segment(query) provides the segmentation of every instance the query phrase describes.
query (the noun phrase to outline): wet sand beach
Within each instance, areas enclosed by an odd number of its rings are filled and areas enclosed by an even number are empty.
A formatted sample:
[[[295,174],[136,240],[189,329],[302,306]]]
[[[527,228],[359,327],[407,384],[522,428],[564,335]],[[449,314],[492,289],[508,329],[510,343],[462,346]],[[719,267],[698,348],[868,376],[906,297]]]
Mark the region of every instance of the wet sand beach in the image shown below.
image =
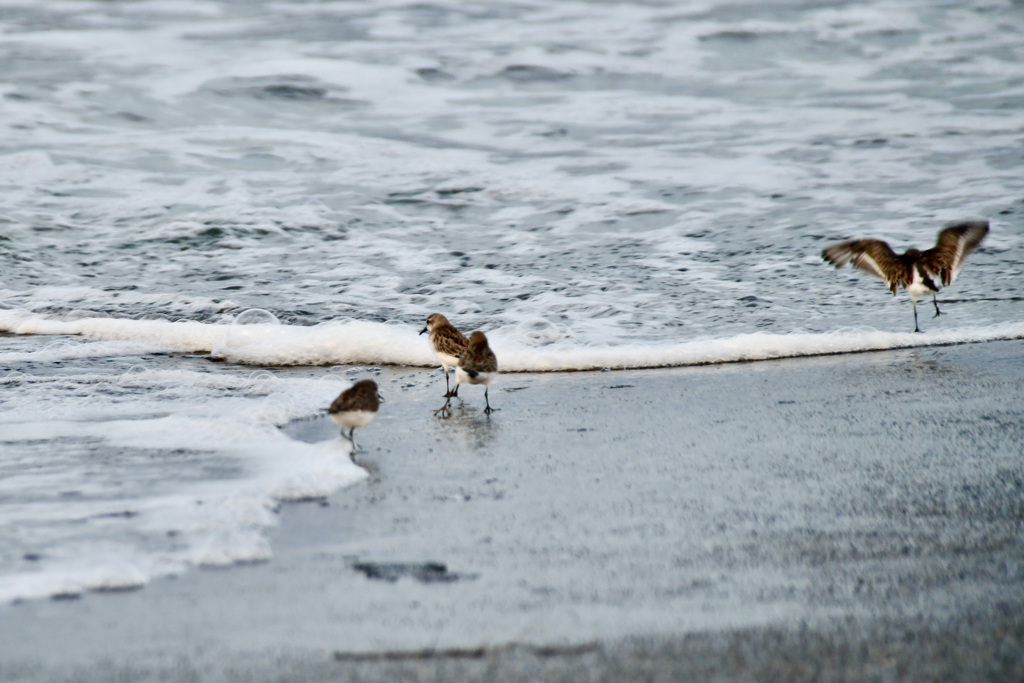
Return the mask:
[[[1024,342],[1010,341],[909,350],[664,370],[502,375],[491,386],[492,416],[486,417],[481,387],[463,386],[448,418],[433,414],[444,402],[441,372],[399,367],[368,370],[386,398],[375,423],[360,431],[358,460],[371,477],[322,501],[284,505],[270,534],[271,561],[155,580],[139,591],[0,605],[0,681],[560,680],[1021,680],[1024,667]],[[296,439],[339,439],[336,426],[325,417],[292,423],[284,429]]]

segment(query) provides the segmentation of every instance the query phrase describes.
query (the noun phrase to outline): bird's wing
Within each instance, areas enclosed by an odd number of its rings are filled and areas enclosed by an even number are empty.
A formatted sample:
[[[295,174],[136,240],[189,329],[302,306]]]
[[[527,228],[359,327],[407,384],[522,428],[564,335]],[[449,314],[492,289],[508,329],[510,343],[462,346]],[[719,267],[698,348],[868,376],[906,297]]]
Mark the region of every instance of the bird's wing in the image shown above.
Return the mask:
[[[483,367],[480,369],[485,372],[498,372],[498,366],[496,357],[492,350],[488,347],[484,360]]]
[[[468,339],[457,329],[453,326],[449,325],[438,329],[432,339],[434,341],[437,351],[458,358],[468,345]]]
[[[328,409],[328,413],[332,414],[351,410],[354,403],[354,396],[352,390],[350,389],[343,391],[332,403]]]
[[[989,231],[988,221],[969,221],[948,226],[939,233],[936,246],[923,252],[921,263],[928,271],[940,277],[943,285],[947,286],[955,280],[967,255],[977,247]]]
[[[329,414],[351,411],[363,411],[376,412],[380,404],[377,385],[372,382],[361,381],[341,393],[332,403],[328,410]]]
[[[879,240],[868,239],[850,241],[834,245],[823,250],[822,258],[838,268],[849,262],[856,268],[875,276],[886,282],[894,293],[898,285],[907,286],[905,270],[902,263],[886,242]]]
[[[461,355],[459,361],[459,367],[472,377],[481,372],[488,373],[496,372],[498,368],[496,358],[492,350],[486,346],[482,348],[471,344]]]

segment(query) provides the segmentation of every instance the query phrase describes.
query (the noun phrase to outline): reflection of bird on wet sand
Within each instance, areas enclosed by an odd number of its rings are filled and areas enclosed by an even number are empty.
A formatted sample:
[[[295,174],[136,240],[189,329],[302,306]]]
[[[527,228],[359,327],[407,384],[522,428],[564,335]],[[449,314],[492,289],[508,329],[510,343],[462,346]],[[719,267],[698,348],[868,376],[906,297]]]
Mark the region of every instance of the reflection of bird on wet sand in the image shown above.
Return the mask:
[[[357,448],[354,438],[354,430],[368,425],[376,417],[380,402],[383,400],[379,393],[377,384],[372,380],[361,380],[341,393],[332,403],[328,410],[329,417],[343,428],[342,433],[352,444],[354,454]],[[344,430],[349,428],[349,432],[346,436]]]
[[[988,221],[969,221],[949,225],[939,233],[936,245],[928,250],[909,249],[901,255],[897,255],[886,242],[874,239],[863,239],[844,242],[823,249],[822,258],[838,268],[849,262],[855,267],[885,281],[894,296],[900,286],[909,292],[913,306],[916,332],[920,332],[916,308],[916,299],[922,295],[932,292],[936,318],[940,313],[935,294],[943,286],[947,286],[955,280],[967,255],[977,247],[989,231]]]
[[[442,365],[446,380],[446,398],[457,395],[458,385],[457,383],[454,392],[450,389],[449,378],[449,368],[457,366],[459,358],[468,346],[468,339],[442,315],[435,312],[426,319],[426,326],[419,334],[429,333],[430,346],[435,356]]]
[[[466,452],[480,451],[487,448],[499,434],[501,420],[493,420],[483,410],[467,405],[462,405],[434,412],[445,419],[431,420],[440,448]]]

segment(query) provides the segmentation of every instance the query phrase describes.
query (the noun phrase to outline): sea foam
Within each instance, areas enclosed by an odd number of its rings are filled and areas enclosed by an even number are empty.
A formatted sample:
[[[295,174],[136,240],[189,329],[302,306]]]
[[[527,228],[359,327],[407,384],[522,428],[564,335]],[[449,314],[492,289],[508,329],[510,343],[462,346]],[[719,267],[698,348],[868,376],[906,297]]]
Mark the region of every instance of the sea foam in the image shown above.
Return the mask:
[[[21,311],[0,311],[0,331],[18,334],[82,335],[92,340],[134,342],[159,345],[171,351],[205,353],[231,363],[270,366],[363,364],[430,366],[436,364],[427,343],[414,327],[357,320],[334,321],[312,326],[281,325],[249,310],[236,319],[262,321],[255,324],[222,324],[93,318],[65,321],[37,316]],[[538,346],[527,346],[496,329],[488,335],[503,372],[537,372],[651,368],[756,361],[1024,338],[1024,321],[989,326],[933,330],[921,333],[879,331],[867,328],[844,329],[826,333],[799,333],[781,334],[758,332],[725,337],[653,344],[583,345],[566,340]]]
[[[0,522],[0,537],[21,538],[18,553],[0,557],[0,601],[137,588],[160,576],[178,574],[190,568],[264,561],[273,555],[265,531],[277,521],[276,509],[282,502],[320,499],[367,476],[352,460],[350,445],[339,437],[313,444],[293,440],[276,427],[296,418],[317,415],[348,382],[334,372],[318,378],[279,378],[265,371],[238,374],[178,369],[150,369],[137,365],[120,374],[87,373],[31,374],[16,372],[0,378],[0,386],[6,386],[0,421],[5,457],[0,466],[0,496],[5,502]],[[39,359],[49,362],[63,349],[79,359],[78,347],[96,345],[108,351],[114,342],[92,342],[51,347]]]

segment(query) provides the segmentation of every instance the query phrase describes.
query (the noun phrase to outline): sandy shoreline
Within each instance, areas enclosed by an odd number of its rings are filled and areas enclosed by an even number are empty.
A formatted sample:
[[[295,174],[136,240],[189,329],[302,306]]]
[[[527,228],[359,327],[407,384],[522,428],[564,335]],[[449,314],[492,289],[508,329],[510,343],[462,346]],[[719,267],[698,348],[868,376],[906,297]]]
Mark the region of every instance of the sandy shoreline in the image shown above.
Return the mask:
[[[440,373],[389,367],[377,375],[387,400],[377,421],[358,435],[371,479],[318,504],[286,505],[270,535],[274,557],[269,563],[188,574],[124,594],[90,594],[73,601],[32,601],[0,608],[0,680],[375,680],[382,676],[412,680],[502,679],[668,680],[684,676],[743,678],[1020,679],[1024,652],[1024,342],[1003,342],[714,367],[504,377],[490,392],[495,415],[482,415],[482,392],[466,386],[449,419],[434,417],[444,385]],[[289,426],[297,439],[334,438],[335,427],[323,419]]]

